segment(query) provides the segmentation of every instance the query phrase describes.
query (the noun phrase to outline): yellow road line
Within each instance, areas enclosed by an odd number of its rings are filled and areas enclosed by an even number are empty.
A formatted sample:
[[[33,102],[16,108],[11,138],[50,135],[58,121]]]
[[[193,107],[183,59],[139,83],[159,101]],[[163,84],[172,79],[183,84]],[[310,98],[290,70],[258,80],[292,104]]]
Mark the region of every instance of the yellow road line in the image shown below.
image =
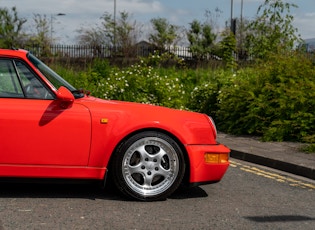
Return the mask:
[[[231,161],[230,162],[230,166],[234,167],[234,168],[238,167],[242,170],[246,172],[252,173],[266,178],[275,180],[278,182],[282,183],[286,183],[293,187],[299,187],[301,188],[315,190],[315,184],[306,183],[300,180],[295,179],[280,175],[280,174],[270,172],[260,169],[259,168],[246,165],[237,162]]]

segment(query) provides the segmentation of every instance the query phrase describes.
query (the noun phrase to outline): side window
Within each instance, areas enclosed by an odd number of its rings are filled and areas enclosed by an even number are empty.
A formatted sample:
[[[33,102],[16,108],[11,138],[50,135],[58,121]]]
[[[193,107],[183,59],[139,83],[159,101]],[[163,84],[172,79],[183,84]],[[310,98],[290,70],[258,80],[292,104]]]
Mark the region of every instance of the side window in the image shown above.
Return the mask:
[[[12,61],[7,59],[0,59],[0,97],[13,98],[19,98],[24,97],[22,89],[15,71],[14,66]]]
[[[54,99],[53,95],[51,93],[38,79],[33,72],[30,71],[30,70],[23,62],[19,61],[15,61],[16,66],[17,70],[18,73],[22,82],[22,85],[27,98],[46,99]]]

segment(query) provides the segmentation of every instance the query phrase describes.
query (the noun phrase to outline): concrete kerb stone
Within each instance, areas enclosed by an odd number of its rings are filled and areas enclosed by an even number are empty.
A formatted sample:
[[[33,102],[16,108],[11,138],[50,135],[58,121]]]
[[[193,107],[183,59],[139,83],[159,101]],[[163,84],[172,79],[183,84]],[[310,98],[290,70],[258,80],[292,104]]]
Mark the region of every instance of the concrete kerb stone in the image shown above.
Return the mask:
[[[311,179],[315,180],[315,169],[310,168],[286,162],[274,159],[271,159],[267,157],[260,156],[253,154],[243,152],[236,150],[231,149],[231,157],[237,159],[265,166],[279,170],[297,175],[305,177]]]

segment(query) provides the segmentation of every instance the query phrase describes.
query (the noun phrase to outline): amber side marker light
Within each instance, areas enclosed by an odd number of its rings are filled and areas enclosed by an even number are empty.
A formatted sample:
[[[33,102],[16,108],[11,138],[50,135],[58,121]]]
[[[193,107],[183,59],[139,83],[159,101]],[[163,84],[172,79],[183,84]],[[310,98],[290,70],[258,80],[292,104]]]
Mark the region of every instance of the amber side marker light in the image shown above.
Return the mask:
[[[204,156],[204,159],[206,163],[218,164],[219,163],[227,163],[229,159],[229,153],[212,153],[206,152]]]
[[[103,124],[107,124],[108,123],[108,119],[106,118],[101,118],[100,123]]]

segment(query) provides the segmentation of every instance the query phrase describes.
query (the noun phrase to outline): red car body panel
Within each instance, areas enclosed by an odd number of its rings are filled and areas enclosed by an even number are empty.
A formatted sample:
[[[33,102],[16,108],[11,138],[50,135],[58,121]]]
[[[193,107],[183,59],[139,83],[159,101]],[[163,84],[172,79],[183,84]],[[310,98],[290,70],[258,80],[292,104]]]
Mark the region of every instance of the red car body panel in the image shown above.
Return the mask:
[[[229,166],[229,162],[228,161],[221,163],[206,163],[203,155],[207,152],[219,154],[226,154],[230,152],[228,148],[220,144],[216,145],[190,145],[186,147],[187,151],[189,155],[190,163],[190,180],[189,178],[190,183],[199,183],[217,182],[221,180]]]
[[[72,106],[68,108],[61,108],[59,100],[44,100],[20,98],[0,98],[0,177],[57,178],[80,179],[104,179],[110,159],[116,148],[123,139],[132,134],[144,130],[159,130],[172,136],[182,147],[186,155],[189,174],[189,183],[207,183],[220,181],[229,166],[229,161],[218,163],[207,163],[205,159],[205,153],[228,154],[230,150],[226,147],[216,142],[215,128],[208,117],[203,114],[166,108],[157,106],[117,101],[103,100],[89,96],[73,100]],[[23,59],[42,80],[56,96],[59,92],[32,64],[26,57],[26,52],[16,51],[0,50],[0,57]]]
[[[4,132],[0,132],[1,145],[0,146],[0,152],[5,154],[0,154],[0,162],[4,164],[35,165],[64,165],[87,166],[89,158],[91,133],[91,120],[89,110],[85,107],[79,104],[74,104],[71,109],[63,110],[54,108],[54,101],[44,100],[8,99],[0,99],[1,120],[0,127]]]

